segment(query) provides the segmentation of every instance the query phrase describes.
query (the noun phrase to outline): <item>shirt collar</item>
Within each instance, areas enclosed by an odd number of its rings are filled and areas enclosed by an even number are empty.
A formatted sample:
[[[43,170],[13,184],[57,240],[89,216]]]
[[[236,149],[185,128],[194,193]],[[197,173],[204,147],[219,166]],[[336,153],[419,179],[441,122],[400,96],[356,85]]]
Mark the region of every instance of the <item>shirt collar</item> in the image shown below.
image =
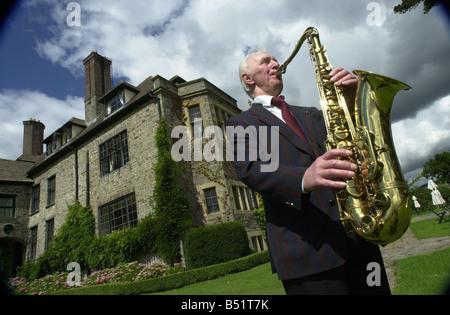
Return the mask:
[[[272,106],[271,103],[273,96],[267,95],[259,95],[261,96],[257,96],[254,100],[254,103],[258,103],[263,105],[264,106]]]

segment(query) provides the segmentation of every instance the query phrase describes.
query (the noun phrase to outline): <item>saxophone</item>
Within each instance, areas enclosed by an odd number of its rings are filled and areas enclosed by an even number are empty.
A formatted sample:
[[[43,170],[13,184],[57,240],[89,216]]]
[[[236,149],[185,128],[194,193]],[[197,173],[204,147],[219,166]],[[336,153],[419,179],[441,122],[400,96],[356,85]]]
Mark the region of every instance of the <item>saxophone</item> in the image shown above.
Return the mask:
[[[369,72],[358,70],[353,71],[358,77],[358,84],[355,103],[355,108],[350,108],[347,104],[348,95],[344,93],[343,89],[335,86],[331,79],[330,73],[333,68],[329,61],[325,47],[321,45],[318,31],[312,27],[308,27],[296,45],[292,54],[278,70],[280,74],[285,73],[287,66],[295,56],[306,39],[308,41],[310,56],[313,63],[327,134],[325,145],[328,150],[336,148],[344,148],[350,150],[353,154],[348,160],[358,165],[354,178],[347,180],[345,189],[335,190],[336,197],[341,219],[345,227],[352,228],[362,237],[371,243],[383,245],[396,241],[406,232],[411,219],[412,209],[408,191],[394,147],[390,125],[390,114],[394,96],[401,90],[409,90],[409,86],[397,80]]]

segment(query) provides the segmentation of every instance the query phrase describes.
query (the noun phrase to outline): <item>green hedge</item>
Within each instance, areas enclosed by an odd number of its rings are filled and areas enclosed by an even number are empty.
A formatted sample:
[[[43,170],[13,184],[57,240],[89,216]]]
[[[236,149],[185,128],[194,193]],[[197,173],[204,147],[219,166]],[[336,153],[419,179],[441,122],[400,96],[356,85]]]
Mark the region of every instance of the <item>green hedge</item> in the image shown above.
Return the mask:
[[[214,279],[233,273],[245,271],[268,262],[269,258],[268,252],[264,251],[250,255],[246,257],[220,264],[210,266],[193,270],[189,270],[184,272],[150,280],[138,281],[122,284],[111,284],[101,285],[84,288],[76,288],[65,291],[54,292],[52,295],[133,295],[157,292],[170,290],[196,283]]]
[[[186,234],[184,245],[185,258],[185,262],[187,269],[193,269],[221,263],[236,259],[249,255],[250,251],[247,234],[244,226],[242,222],[236,221],[214,225],[210,225],[190,230]]]

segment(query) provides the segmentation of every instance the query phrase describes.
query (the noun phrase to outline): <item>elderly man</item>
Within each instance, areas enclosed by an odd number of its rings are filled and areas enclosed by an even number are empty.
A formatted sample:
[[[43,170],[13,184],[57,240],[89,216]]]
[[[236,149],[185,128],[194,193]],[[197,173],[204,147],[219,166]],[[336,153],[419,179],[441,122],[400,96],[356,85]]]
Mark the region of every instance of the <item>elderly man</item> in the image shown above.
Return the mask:
[[[273,271],[277,273],[285,288],[287,294],[390,294],[387,278],[378,246],[369,243],[359,237],[352,231],[345,231],[340,219],[333,189],[346,187],[345,180],[354,176],[357,166],[345,160],[352,152],[342,149],[334,149],[326,152],[324,145],[326,130],[321,112],[315,107],[301,107],[288,105],[279,96],[283,89],[282,76],[276,73],[280,66],[275,57],[263,51],[259,51],[248,55],[241,64],[239,70],[241,82],[246,93],[254,100],[250,109],[232,118],[227,122],[228,126],[239,127],[278,127],[279,159],[278,168],[272,172],[262,172],[260,166],[267,162],[247,158],[243,161],[235,157],[234,163],[239,177],[245,184],[262,195],[265,209],[267,226],[267,238]],[[332,81],[338,86],[342,86],[354,94],[356,89],[357,81],[352,74],[341,68],[332,71]],[[272,133],[267,133],[267,137],[256,136],[255,139],[238,139],[239,135],[227,140],[247,144],[247,151],[251,149],[248,144],[254,141],[268,141],[263,145],[270,146]],[[368,266],[377,266],[373,271]]]

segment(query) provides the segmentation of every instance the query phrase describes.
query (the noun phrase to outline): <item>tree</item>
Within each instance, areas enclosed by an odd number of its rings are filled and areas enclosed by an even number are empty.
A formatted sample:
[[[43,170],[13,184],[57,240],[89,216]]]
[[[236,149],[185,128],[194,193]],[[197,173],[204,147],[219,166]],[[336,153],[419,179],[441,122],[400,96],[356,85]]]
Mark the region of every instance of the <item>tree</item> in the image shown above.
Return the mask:
[[[423,176],[429,179],[433,179],[439,183],[450,183],[450,152],[443,152],[443,153],[435,155],[434,159],[429,159],[424,165],[422,176]]]
[[[423,2],[423,10],[424,14],[427,14],[433,7],[438,5],[443,2],[445,1],[441,0],[402,0],[402,3],[394,7],[394,12],[397,13],[403,14],[410,11],[415,8],[422,2]]]

